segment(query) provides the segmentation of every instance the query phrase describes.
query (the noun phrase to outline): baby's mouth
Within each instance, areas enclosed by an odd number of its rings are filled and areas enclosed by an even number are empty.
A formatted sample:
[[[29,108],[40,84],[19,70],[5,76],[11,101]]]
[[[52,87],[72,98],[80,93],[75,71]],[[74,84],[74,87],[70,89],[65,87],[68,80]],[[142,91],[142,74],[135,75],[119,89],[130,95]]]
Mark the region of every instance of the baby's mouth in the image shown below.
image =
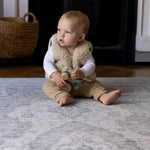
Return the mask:
[[[59,39],[60,44],[61,43],[64,43],[64,40],[63,39]]]

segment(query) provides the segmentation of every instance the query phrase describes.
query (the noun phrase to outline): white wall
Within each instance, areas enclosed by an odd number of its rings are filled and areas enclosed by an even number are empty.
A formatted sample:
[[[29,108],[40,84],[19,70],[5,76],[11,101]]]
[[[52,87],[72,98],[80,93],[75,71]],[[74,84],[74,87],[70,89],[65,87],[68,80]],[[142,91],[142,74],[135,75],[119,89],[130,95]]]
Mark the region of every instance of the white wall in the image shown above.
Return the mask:
[[[9,17],[9,16],[13,17],[17,16],[16,11],[16,0],[10,0],[12,1],[8,0],[4,0],[3,3],[3,13],[4,17]]]
[[[150,36],[150,0],[144,0],[143,7],[143,33],[142,31],[143,36]]]
[[[19,16],[22,17],[25,13],[29,11],[28,7],[29,3],[28,1],[30,0],[20,0],[20,3],[19,8],[20,6]]]
[[[28,12],[28,0],[3,0],[3,16],[6,17],[20,17],[18,16],[22,17],[24,14],[24,13]]]
[[[138,0],[138,5],[137,22],[137,30],[136,39],[136,43],[135,47],[136,47],[135,57],[135,61],[138,62],[150,62],[150,0]]]
[[[137,27],[136,44],[136,50],[139,51],[148,52],[146,51],[150,52],[150,0],[138,0],[138,10],[137,23]]]

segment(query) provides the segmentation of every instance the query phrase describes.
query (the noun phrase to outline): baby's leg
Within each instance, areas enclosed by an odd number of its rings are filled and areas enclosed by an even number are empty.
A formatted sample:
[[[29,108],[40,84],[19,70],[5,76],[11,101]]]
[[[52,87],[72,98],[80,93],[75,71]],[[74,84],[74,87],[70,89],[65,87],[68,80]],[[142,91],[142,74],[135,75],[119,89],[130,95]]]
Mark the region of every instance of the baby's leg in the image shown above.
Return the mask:
[[[59,101],[59,106],[63,106],[74,103],[75,101],[75,99],[70,96],[66,96],[62,97]]]
[[[121,91],[120,90],[116,90],[108,93],[106,89],[103,87],[99,81],[95,80],[95,81],[88,83],[89,82],[84,82],[82,85],[80,90],[81,96],[90,97],[92,97],[93,95],[94,99],[95,99],[99,102],[101,102],[105,105],[109,105],[116,101],[121,95]]]
[[[63,97],[67,96],[71,96],[70,95],[67,91],[58,89],[58,88],[54,81],[53,81],[49,79],[43,84],[43,90],[46,95],[51,99],[57,102],[58,103],[60,103],[60,101]],[[65,102],[62,103],[61,101],[62,104],[61,105],[63,105],[63,103],[67,103]],[[64,101],[64,99],[62,100]]]
[[[108,93],[103,94],[99,99],[104,105],[109,105],[116,101],[121,95],[121,91],[120,90],[116,90]]]

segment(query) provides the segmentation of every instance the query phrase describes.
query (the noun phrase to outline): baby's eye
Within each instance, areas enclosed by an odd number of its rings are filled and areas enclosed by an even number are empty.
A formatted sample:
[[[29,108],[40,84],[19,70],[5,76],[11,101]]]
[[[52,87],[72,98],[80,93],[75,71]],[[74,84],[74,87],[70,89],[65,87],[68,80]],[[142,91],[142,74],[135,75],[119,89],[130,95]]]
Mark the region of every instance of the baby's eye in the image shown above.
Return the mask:
[[[67,34],[71,34],[71,32],[70,31],[66,31]]]

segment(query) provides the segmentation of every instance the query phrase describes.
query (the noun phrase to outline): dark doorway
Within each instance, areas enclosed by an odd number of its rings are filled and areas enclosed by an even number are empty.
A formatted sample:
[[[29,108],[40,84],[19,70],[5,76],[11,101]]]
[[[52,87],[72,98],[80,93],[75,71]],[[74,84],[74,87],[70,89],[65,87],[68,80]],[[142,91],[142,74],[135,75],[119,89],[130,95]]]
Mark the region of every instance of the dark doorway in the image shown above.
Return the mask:
[[[47,50],[48,41],[52,34],[56,33],[58,19],[63,13],[69,10],[79,10],[87,14],[89,18],[91,23],[90,30],[86,38],[92,42],[94,48],[93,55],[96,61],[96,65],[113,65],[130,64],[134,63],[134,47],[136,28],[137,3],[137,0],[114,0],[116,1],[108,0],[67,0],[44,1],[42,0],[29,0],[29,10],[34,13],[39,21],[40,27],[40,31],[38,44],[35,52],[34,57],[38,59],[39,62],[42,62],[44,56]]]

